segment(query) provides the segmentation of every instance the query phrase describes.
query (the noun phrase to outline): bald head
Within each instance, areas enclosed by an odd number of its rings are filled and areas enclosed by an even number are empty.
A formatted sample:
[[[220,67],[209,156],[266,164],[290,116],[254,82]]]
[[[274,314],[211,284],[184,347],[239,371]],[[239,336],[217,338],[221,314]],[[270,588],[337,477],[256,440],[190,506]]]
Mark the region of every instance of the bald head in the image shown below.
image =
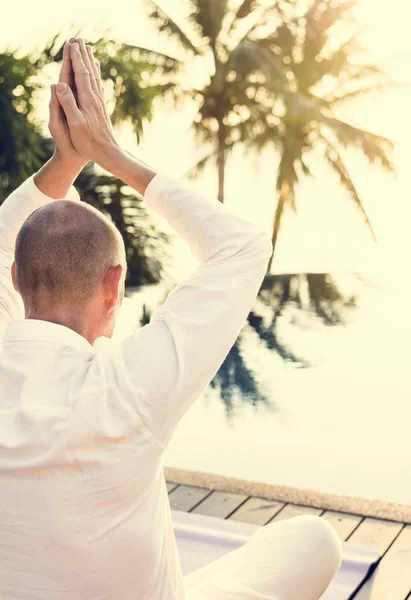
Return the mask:
[[[17,284],[24,301],[32,303],[51,301],[57,304],[82,306],[93,296],[99,283],[107,268],[125,263],[124,243],[119,232],[109,220],[95,209],[83,203],[62,200],[56,201],[38,209],[25,221],[17,237],[15,257]]]

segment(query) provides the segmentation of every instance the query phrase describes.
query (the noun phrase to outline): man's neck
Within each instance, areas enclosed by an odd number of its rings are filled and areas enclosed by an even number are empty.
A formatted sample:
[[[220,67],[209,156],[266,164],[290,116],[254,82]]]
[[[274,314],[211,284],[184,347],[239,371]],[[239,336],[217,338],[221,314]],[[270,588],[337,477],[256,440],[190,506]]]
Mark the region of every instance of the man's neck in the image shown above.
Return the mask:
[[[91,326],[88,320],[81,314],[67,311],[63,309],[50,311],[40,311],[27,307],[25,317],[27,319],[40,320],[64,326],[74,331],[86,339],[91,345],[100,336],[95,334],[95,327]]]

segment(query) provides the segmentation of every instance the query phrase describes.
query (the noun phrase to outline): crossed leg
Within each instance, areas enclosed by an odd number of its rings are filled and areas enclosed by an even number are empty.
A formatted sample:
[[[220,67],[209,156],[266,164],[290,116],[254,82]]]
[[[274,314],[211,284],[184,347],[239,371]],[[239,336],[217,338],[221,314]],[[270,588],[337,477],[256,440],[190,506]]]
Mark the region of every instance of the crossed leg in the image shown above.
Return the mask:
[[[259,529],[245,545],[185,577],[186,600],[319,600],[341,565],[341,543],[333,527],[323,519],[313,516],[301,516],[273,523]]]

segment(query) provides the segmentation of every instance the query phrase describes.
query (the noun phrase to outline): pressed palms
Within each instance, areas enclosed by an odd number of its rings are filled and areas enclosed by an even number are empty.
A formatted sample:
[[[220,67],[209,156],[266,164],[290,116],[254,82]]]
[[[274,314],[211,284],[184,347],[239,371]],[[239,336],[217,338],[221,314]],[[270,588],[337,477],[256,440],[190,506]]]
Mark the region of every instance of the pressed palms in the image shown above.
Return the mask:
[[[140,47],[116,41],[107,34],[86,42],[92,45],[94,54],[99,61],[103,80],[108,88],[107,93],[112,108],[111,117],[114,128],[126,122],[131,124],[139,142],[144,124],[152,119],[153,113],[153,101],[173,87],[171,74],[177,71],[179,63],[173,58],[164,54]],[[65,39],[59,34],[54,37],[38,55],[34,63],[37,69],[41,69],[51,62],[60,62],[62,58]]]
[[[379,165],[391,173],[394,169],[392,159],[393,142],[387,138],[351,125],[337,116],[340,106],[393,85],[389,77],[376,65],[359,63],[357,57],[362,50],[356,34],[336,44],[343,34],[343,28],[338,28],[342,23],[346,24],[352,16],[353,1],[311,0],[305,12],[297,12],[302,3],[288,2],[288,9],[283,12],[283,23],[268,34],[265,41],[267,49],[274,54],[281,57],[288,84],[282,87],[277,86],[261,106],[261,122],[249,124],[244,140],[258,149],[274,144],[279,156],[279,164],[276,176],[277,201],[272,236],[274,251],[276,245],[283,216],[287,208],[296,211],[295,190],[302,177],[311,175],[307,160],[313,151],[321,150],[325,162],[338,177],[348,196],[360,212],[371,235],[375,238],[374,231],[355,184],[344,162],[344,151],[349,150],[359,151],[370,163]],[[271,270],[272,256],[269,263],[267,273]],[[261,25],[267,31],[268,21]]]
[[[215,161],[218,172],[218,199],[224,202],[225,175],[227,158],[234,145],[241,140],[242,123],[254,123],[254,115],[258,113],[259,105],[258,93],[250,94],[250,90],[256,91],[258,84],[257,73],[263,73],[266,79],[282,82],[285,77],[282,62],[265,46],[264,37],[255,36],[256,26],[273,8],[262,0],[244,0],[231,2],[227,0],[190,0],[184,4],[186,11],[183,19],[175,19],[158,3],[153,0],[146,0],[151,9],[149,17],[156,22],[159,30],[178,40],[181,47],[185,51],[183,61],[188,65],[191,58],[198,72],[202,72],[204,83],[198,87],[185,89],[185,94],[198,102],[198,113],[193,124],[203,153],[194,170],[198,173],[208,162]]]

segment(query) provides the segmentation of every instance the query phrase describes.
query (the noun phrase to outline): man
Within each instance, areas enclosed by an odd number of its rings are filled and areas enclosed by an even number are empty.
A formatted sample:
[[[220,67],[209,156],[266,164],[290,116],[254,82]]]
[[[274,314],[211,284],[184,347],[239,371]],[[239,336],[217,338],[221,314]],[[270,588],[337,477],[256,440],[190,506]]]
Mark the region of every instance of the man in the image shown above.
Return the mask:
[[[163,471],[163,454],[181,417],[210,382],[237,337],[259,290],[272,249],[269,238],[255,226],[229,212],[217,202],[209,202],[170,178],[159,174],[122,151],[115,139],[106,110],[100,73],[91,49],[77,38],[66,45],[60,83],[51,91],[50,128],[56,143],[56,154],[39,172],[19,187],[0,208],[0,320],[3,327],[0,348],[0,594],[3,600],[148,600],[215,599],[318,600],[340,565],[341,547],[335,532],[325,521],[312,517],[301,517],[262,528],[245,547],[183,579],[178,558]],[[54,199],[65,198],[78,171],[91,159],[144,195],[148,208],[163,216],[187,242],[201,264],[194,274],[175,287],[147,325],[117,344],[110,340],[123,295],[126,263],[123,241],[114,226],[98,212],[80,202]]]

